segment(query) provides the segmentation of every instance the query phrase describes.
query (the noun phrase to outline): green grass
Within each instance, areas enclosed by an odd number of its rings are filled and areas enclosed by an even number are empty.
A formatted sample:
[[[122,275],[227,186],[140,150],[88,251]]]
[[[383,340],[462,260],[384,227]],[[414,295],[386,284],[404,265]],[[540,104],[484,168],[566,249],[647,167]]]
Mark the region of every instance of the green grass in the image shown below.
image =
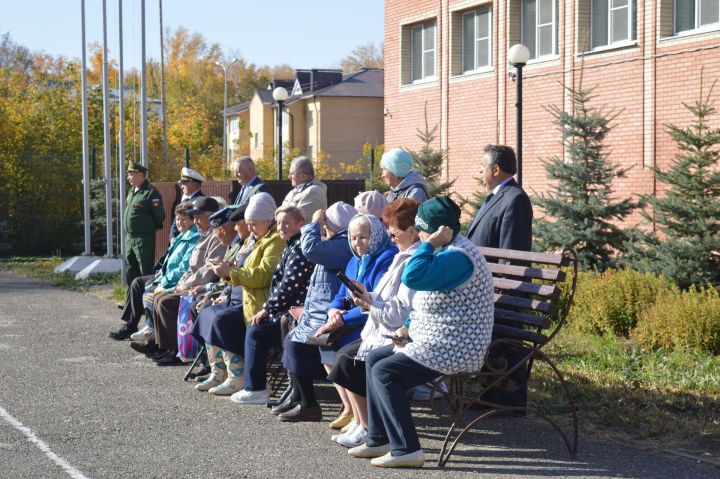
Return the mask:
[[[79,292],[85,292],[94,286],[115,284],[112,300],[124,300],[125,288],[120,282],[120,274],[101,274],[93,275],[86,279],[80,280],[75,279],[74,274],[67,272],[55,273],[54,268],[61,264],[64,259],[57,257],[13,257],[11,258],[0,259],[0,271],[6,271],[25,276],[34,277],[48,282],[55,286]]]
[[[585,333],[567,327],[547,349],[568,382],[577,407],[582,430],[621,440],[641,440],[664,448],[669,447],[683,450],[687,452],[720,458],[720,357],[701,353],[675,353],[663,351],[648,351],[638,347],[632,340],[609,335],[601,336]],[[569,411],[568,404],[561,400],[560,386],[549,368],[536,362],[530,384],[530,396],[544,410],[559,414]]]

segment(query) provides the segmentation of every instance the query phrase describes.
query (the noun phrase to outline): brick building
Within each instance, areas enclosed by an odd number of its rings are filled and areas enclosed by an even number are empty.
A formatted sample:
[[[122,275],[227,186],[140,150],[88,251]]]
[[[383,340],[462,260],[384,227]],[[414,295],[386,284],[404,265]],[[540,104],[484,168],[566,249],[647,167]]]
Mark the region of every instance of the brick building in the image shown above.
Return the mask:
[[[686,124],[692,119],[681,103],[697,100],[700,92],[700,70],[704,66],[705,93],[713,80],[720,77],[720,3],[716,0],[509,0],[505,1],[461,0],[385,0],[385,147],[403,146],[414,149],[420,146],[415,130],[424,126],[425,105],[430,126],[439,124],[437,146],[448,150],[447,177],[456,180],[456,192],[466,196],[478,188],[477,181],[482,147],[489,142],[515,145],[515,85],[509,74],[515,69],[506,63],[509,46],[522,42],[531,49],[531,60],[523,71],[523,182],[526,189],[542,193],[548,182],[540,159],[563,154],[560,136],[544,107],[552,105],[568,110],[571,102],[562,85],[577,87],[581,78],[585,87],[595,87],[593,104],[620,111],[607,141],[611,160],[632,168],[626,178],[614,184],[618,196],[657,192],[649,165],[666,166],[677,150],[664,129],[666,123]],[[720,108],[720,87],[713,94]],[[713,117],[712,125],[720,125],[720,117]]]

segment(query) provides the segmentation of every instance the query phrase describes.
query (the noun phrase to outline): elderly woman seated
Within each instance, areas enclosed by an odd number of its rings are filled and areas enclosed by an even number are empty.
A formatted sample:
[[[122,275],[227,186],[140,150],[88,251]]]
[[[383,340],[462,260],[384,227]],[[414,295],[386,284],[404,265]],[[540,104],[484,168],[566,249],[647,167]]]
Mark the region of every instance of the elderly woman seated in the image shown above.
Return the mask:
[[[357,215],[351,221],[349,227],[349,240],[353,255],[344,272],[348,278],[362,283],[366,291],[374,291],[383,275],[385,274],[398,250],[389,240],[385,227],[380,219],[371,215]],[[316,331],[315,337],[338,330],[344,329],[343,339],[338,340],[330,347],[321,347],[321,360],[328,372],[332,369],[336,359],[344,354],[343,348],[353,348],[352,343],[360,343],[360,333],[367,319],[367,313],[353,303],[348,287],[343,284],[335,298],[329,306],[327,323]],[[343,403],[341,415],[347,418],[356,414],[344,388],[335,384]],[[334,441],[341,435],[334,435]]]
[[[245,321],[243,315],[243,286],[234,286],[229,282],[220,281],[224,287],[220,295],[211,300],[207,298],[203,300],[214,303],[202,310],[190,331],[191,335],[205,344],[210,365],[210,375],[194,387],[199,391],[205,391],[215,395],[230,395],[242,388],[242,362],[245,328]],[[242,267],[255,244],[244,218],[247,205],[242,205],[236,209],[232,209],[226,227],[234,228],[239,237],[239,241],[234,242],[222,260],[235,267]]]
[[[173,289],[159,294],[154,300],[153,316],[155,341],[159,350],[152,358],[158,366],[168,366],[182,363],[176,356],[178,347],[177,336],[177,321],[180,298],[195,288],[202,287],[209,282],[215,281],[217,277],[212,269],[213,265],[211,260],[219,260],[223,257],[230,242],[234,236],[234,231],[231,235],[224,228],[215,228],[214,234],[210,222],[210,217],[220,209],[218,201],[211,197],[201,197],[193,200],[193,207],[190,211],[201,235],[201,239],[193,251],[188,269]]]
[[[120,340],[129,338],[133,340],[145,339],[150,336],[152,328],[152,320],[151,315],[147,313],[143,300],[143,295],[149,292],[159,290],[158,292],[174,288],[181,277],[188,268],[191,255],[194,248],[201,238],[191,216],[188,212],[191,207],[190,203],[179,203],[175,209],[175,224],[178,231],[178,236],[174,238],[164,260],[160,270],[153,276],[145,276],[136,278],[127,290],[126,299],[121,318],[126,323],[119,331],[112,331],[108,335],[111,339]],[[137,327],[143,314],[146,314],[146,326],[138,332]]]
[[[390,204],[383,214],[383,219],[387,227],[390,238],[397,246],[399,250],[388,270],[382,277],[372,293],[368,293],[361,283],[355,282],[361,293],[351,293],[354,303],[370,313],[361,334],[362,342],[357,348],[348,350],[338,358],[334,367],[327,378],[346,390],[354,413],[354,425],[348,431],[336,438],[336,442],[347,447],[355,447],[365,442],[368,427],[367,414],[365,359],[368,352],[393,343],[387,337],[404,324],[412,309],[412,299],[415,292],[401,282],[401,276],[409,259],[419,245],[418,231],[414,227],[414,222],[420,203],[417,199],[401,198]]]
[[[276,210],[277,233],[282,240],[286,242],[286,246],[272,276],[269,293],[265,302],[260,310],[252,316],[245,338],[244,356],[245,360],[244,389],[232,395],[230,399],[239,404],[264,404],[268,402],[269,392],[266,386],[266,365],[269,348],[281,346],[280,323],[281,317],[289,312],[291,307],[302,305],[306,295],[308,284],[314,265],[303,256],[300,245],[300,230],[305,221],[300,209],[293,206],[283,206]]]
[[[386,209],[389,204],[385,196],[376,190],[371,191],[364,191],[359,193],[354,200],[355,209],[361,214],[370,214],[382,219],[385,208]]]
[[[291,385],[272,409],[273,414],[279,415],[280,420],[288,422],[307,421],[321,421],[322,412],[316,400],[313,387],[313,379],[325,379],[326,372],[322,365],[318,346],[308,345],[308,338],[326,322],[329,304],[340,289],[341,284],[335,273],[344,270],[353,255],[348,240],[347,228],[356,211],[353,207],[343,202],[337,202],[330,206],[327,211],[319,210],[313,215],[312,222],[301,228],[301,249],[305,257],[315,264],[304,303],[304,309],[296,327],[288,334],[284,342],[283,366],[288,370]],[[320,236],[323,225],[329,239],[323,241]]]
[[[401,281],[409,288],[416,290],[409,328],[403,327],[396,331],[395,347],[387,346],[371,351],[366,359],[368,414],[368,432],[366,444],[348,450],[355,457],[373,458],[370,464],[381,467],[422,467],[425,460],[413,422],[406,391],[415,386],[434,380],[440,375],[467,371],[474,372],[481,369],[485,352],[491,338],[493,323],[493,286],[490,271],[480,250],[463,236],[458,235],[460,228],[460,209],[447,195],[426,201],[420,206],[415,222],[422,243],[407,263]]]

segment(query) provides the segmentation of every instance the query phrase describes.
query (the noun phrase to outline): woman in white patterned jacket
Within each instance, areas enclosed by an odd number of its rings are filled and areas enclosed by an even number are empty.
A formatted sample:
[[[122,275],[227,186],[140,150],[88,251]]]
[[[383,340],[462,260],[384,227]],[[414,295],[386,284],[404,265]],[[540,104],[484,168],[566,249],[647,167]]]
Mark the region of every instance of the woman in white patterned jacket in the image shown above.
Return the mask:
[[[422,467],[425,460],[413,422],[406,391],[414,387],[434,380],[442,374],[479,371],[482,367],[485,351],[491,339],[494,314],[492,276],[480,249],[459,234],[460,209],[449,197],[443,196],[422,202],[415,219],[415,227],[419,232],[422,243],[407,263],[401,281],[409,288],[417,291],[412,300],[413,310],[409,327],[402,327],[395,332],[395,346],[388,346],[372,351],[366,359],[368,414],[368,431],[365,444],[349,450],[350,455],[372,459],[371,464],[380,467]]]

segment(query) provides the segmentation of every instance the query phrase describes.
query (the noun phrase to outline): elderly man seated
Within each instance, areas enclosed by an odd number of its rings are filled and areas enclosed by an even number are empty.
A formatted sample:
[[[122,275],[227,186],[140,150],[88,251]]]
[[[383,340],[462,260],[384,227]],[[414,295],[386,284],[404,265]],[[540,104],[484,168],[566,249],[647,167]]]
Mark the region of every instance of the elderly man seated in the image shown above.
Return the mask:
[[[327,186],[315,177],[313,161],[303,156],[299,156],[291,162],[289,175],[293,188],[286,196],[282,203],[282,206],[295,206],[300,209],[305,219],[309,220],[317,209],[327,209]]]

